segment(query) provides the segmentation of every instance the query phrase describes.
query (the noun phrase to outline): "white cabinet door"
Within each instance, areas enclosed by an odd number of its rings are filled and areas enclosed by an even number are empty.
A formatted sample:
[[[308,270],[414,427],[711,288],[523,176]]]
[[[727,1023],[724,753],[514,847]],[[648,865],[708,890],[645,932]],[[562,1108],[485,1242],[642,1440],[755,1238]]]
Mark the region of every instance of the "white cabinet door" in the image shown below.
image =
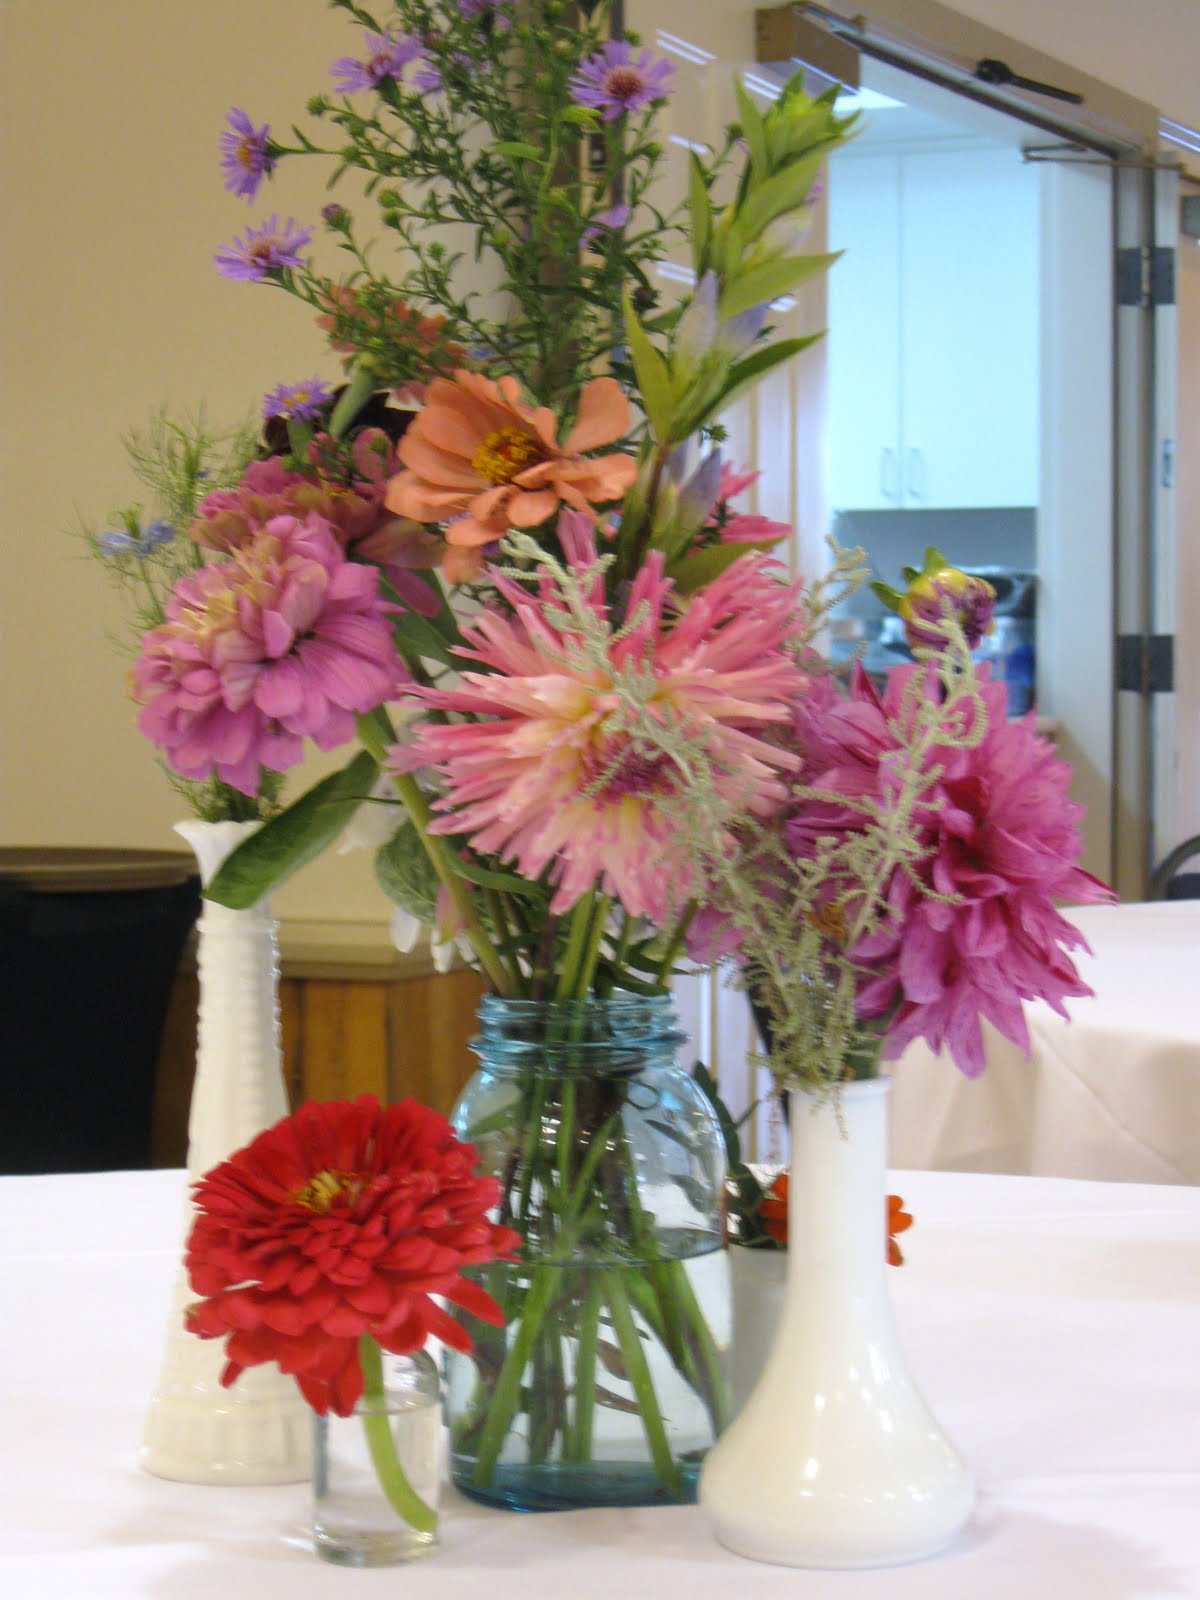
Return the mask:
[[[1039,259],[1038,172],[1012,149],[906,155],[901,164],[900,230],[903,291],[900,349],[904,506],[948,508],[1037,505],[1038,501],[1038,267]]]
[[[900,159],[895,156],[846,156],[829,163],[829,249],[845,252],[829,275],[829,455],[830,497],[833,510],[894,509],[900,507],[902,450],[900,407],[901,386]]]
[[[1039,262],[1038,173],[1013,149],[971,149],[901,154],[841,155],[830,164],[830,246],[847,252],[830,277],[830,485],[834,510],[927,509],[1033,506],[1038,503],[1038,418]]]

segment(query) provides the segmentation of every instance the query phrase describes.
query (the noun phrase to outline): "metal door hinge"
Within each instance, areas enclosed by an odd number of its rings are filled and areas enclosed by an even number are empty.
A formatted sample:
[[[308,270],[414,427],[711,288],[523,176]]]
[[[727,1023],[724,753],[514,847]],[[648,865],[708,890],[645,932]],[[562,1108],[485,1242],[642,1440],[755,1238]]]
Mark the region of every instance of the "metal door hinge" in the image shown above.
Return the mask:
[[[1174,635],[1122,635],[1117,638],[1116,666],[1117,690],[1145,694],[1169,693],[1174,691]]]
[[[1175,304],[1175,250],[1170,247],[1135,246],[1117,250],[1117,305],[1147,308]]]

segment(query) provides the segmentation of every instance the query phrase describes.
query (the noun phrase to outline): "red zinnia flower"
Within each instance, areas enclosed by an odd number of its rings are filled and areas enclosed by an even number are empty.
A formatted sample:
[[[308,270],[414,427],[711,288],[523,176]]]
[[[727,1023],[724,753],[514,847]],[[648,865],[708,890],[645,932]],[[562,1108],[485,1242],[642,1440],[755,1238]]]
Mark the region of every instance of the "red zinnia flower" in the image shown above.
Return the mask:
[[[358,1342],[364,1334],[394,1354],[417,1351],[432,1335],[461,1350],[471,1349],[469,1334],[430,1297],[441,1295],[496,1326],[503,1317],[492,1296],[461,1275],[461,1268],[511,1254],[519,1236],[486,1219],[499,1194],[496,1180],[476,1175],[474,1148],[457,1140],[445,1118],[412,1099],[382,1109],[371,1095],[352,1101],[305,1105],[208,1173],[195,1187],[196,1216],[185,1259],[193,1289],[204,1298],[189,1308],[188,1327],[201,1338],[227,1338],[224,1383],[228,1386],[249,1366],[272,1361],[295,1379],[314,1410],[349,1415],[364,1389]]]

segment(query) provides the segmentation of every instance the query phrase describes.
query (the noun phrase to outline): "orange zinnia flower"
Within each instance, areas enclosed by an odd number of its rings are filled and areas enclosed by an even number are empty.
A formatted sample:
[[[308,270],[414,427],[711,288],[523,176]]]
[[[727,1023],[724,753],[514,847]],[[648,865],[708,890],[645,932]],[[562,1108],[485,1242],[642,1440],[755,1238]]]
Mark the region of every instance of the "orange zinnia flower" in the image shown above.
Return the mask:
[[[904,1202],[900,1196],[888,1194],[887,1201],[888,1264],[895,1266],[904,1265],[904,1258],[895,1236],[911,1227],[913,1222],[912,1216],[904,1210]]]
[[[552,516],[561,502],[590,515],[592,504],[619,500],[633,482],[638,468],[633,457],[623,454],[586,458],[580,453],[618,440],[631,427],[629,404],[614,378],[593,379],[582,390],[576,423],[561,446],[556,441],[556,418],[548,407],[533,408],[521,400],[518,382],[508,375],[496,382],[460,368],[451,380],[437,379],[429,386],[426,404],[404,436],[398,454],[406,469],[390,482],[386,502],[390,510],[423,522],[450,522],[445,536],[451,545],[477,547],[500,539],[509,527],[525,528],[539,525]]]
[[[776,1178],[761,1202],[759,1214],[768,1235],[779,1245],[786,1247],[788,1242],[788,1212],[789,1174],[785,1171]],[[887,1257],[889,1265],[898,1266],[904,1265],[904,1258],[895,1236],[911,1227],[913,1222],[912,1216],[904,1210],[904,1202],[898,1195],[888,1194],[887,1199]]]
[[[768,1234],[778,1244],[786,1247],[788,1240],[788,1208],[789,1176],[786,1171],[777,1176],[761,1203],[759,1215]]]

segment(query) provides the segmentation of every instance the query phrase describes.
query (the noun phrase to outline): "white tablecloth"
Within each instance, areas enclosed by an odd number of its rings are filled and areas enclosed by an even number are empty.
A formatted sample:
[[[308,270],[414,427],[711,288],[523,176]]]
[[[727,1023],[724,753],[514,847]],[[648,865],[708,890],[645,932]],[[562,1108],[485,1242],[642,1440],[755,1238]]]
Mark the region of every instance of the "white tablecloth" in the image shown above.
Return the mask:
[[[1146,1182],[1200,1184],[1200,901],[1075,908],[1066,913],[1086,936],[1093,954],[1078,953],[1076,963],[1095,996],[1067,1002],[1072,1021],[1066,1024],[1042,1003],[1026,1008],[1033,1049],[1029,1057],[988,1029],[986,1072],[972,1082],[921,1044],[909,1049],[896,1065],[891,1111],[891,1159],[895,1165]]]
[[[746,1562],[717,1547],[699,1508],[522,1516],[485,1510],[450,1496],[441,1551],[403,1571],[348,1572],[322,1564],[304,1545],[305,1488],[200,1488],[159,1481],[139,1471],[136,1448],[161,1349],[181,1213],[182,1176],[178,1172],[0,1179],[4,1298],[0,1330],[3,1490],[0,1500],[0,1594],[22,1600],[315,1600],[386,1595],[411,1600],[744,1600],[860,1600],[1119,1600],[1200,1595],[1200,1190],[935,1173],[892,1174],[917,1221],[904,1240],[909,1265],[889,1274],[902,1337],[924,1394],[975,1470],[980,1490],[978,1510],[965,1535],[936,1559],[909,1567],[866,1573],[804,1573]]]

